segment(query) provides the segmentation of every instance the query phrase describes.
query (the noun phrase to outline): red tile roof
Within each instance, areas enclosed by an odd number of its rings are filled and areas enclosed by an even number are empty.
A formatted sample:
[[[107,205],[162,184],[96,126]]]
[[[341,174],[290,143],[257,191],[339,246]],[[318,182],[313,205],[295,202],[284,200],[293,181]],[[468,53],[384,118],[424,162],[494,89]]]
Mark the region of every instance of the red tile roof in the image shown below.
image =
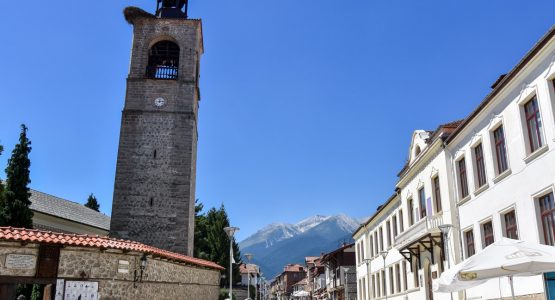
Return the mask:
[[[226,269],[212,262],[168,251],[160,249],[133,241],[116,239],[95,235],[83,235],[59,233],[54,232],[19,228],[5,227],[0,227],[0,240],[5,241],[36,243],[50,244],[105,249],[114,249],[126,251],[132,251],[144,253],[179,262],[213,269],[222,270]]]
[[[304,266],[297,264],[289,264],[284,267],[284,272],[305,272]]]

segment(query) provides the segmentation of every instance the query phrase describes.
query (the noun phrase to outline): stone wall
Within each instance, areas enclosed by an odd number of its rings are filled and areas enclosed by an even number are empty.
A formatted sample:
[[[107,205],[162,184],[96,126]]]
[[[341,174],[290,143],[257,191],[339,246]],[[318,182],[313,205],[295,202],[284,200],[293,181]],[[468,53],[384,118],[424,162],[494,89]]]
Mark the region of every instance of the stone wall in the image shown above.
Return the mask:
[[[172,19],[164,19],[144,17],[133,20],[133,43],[126,97],[122,118],[110,233],[113,237],[138,241],[159,248],[191,256],[193,248],[194,234],[194,213],[197,143],[197,122],[199,93],[198,86],[199,62],[203,51],[201,24],[199,20]],[[167,40],[177,43],[180,49],[179,66],[179,78],[175,80],[157,80],[145,78],[150,47],[161,40]],[[165,104],[160,107],[153,105],[156,98],[165,98]]]
[[[137,299],[162,300],[189,299],[193,300],[200,299],[214,300],[218,299],[220,274],[218,270],[209,269],[186,265],[156,258],[148,257],[146,269],[141,283],[140,281],[134,289],[133,278],[133,271],[139,267],[141,253],[125,253],[115,250],[102,250],[94,248],[66,247],[61,249],[58,270],[58,279],[98,282],[99,286],[99,299],[106,300],[133,300]],[[36,270],[14,270],[5,268],[4,262],[7,254],[23,254],[38,255],[38,245],[30,244],[23,246],[18,243],[0,243],[0,276],[13,276],[34,277]],[[118,271],[121,261],[130,262],[127,272]]]

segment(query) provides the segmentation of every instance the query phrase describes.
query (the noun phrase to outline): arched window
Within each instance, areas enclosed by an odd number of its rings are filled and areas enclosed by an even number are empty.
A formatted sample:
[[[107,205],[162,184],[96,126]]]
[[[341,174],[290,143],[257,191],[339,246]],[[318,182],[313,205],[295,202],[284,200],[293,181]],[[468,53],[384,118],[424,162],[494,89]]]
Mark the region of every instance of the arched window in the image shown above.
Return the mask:
[[[178,78],[179,56],[180,50],[178,45],[169,41],[162,41],[153,45],[149,51],[149,57],[146,75],[147,78],[156,79],[165,79],[174,80]]]
[[[419,155],[421,152],[421,148],[417,145],[415,149],[415,157]]]

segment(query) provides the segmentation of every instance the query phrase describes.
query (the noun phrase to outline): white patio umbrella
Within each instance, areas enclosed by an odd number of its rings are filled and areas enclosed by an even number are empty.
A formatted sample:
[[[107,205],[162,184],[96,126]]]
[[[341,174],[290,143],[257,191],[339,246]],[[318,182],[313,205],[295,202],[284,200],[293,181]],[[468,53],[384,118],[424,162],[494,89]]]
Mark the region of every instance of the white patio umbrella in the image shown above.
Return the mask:
[[[506,238],[502,238],[476,254],[443,273],[440,278],[434,281],[434,291],[441,292],[454,292],[472,287],[483,283],[487,280],[493,278],[508,276],[510,280],[512,294],[514,299],[514,294],[512,276],[528,276],[555,271],[555,247]]]

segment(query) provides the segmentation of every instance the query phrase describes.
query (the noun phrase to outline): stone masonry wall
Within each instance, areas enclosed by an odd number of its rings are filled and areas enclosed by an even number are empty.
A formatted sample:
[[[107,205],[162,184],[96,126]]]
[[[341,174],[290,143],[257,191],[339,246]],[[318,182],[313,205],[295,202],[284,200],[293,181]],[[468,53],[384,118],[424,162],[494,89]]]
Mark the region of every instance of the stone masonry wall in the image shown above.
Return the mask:
[[[143,276],[143,282],[137,283],[137,287],[133,288],[133,270],[138,270],[141,253],[124,253],[120,251],[112,250],[102,250],[94,248],[65,247],[61,249],[58,271],[58,278],[68,280],[99,282],[99,299],[106,300],[131,300],[146,299],[150,300],[181,299],[195,300],[199,299],[214,300],[218,299],[220,271],[181,264],[150,257],[147,260],[147,266]],[[38,244],[30,244],[23,246],[18,243],[0,243],[0,276],[11,276],[34,277],[36,270],[14,270],[5,268],[4,263],[7,254],[25,254],[38,255]],[[129,262],[128,273],[123,273],[118,271],[120,260]]]
[[[99,295],[102,300],[161,299],[218,299],[220,272],[216,270],[212,270],[187,266],[157,259],[148,259],[147,267],[143,275],[143,282],[137,284],[137,288],[133,288],[133,271],[139,268],[140,254],[129,254],[93,251],[88,249],[72,248],[62,249],[58,274],[61,278],[81,280],[81,273],[86,274],[87,280],[99,282]],[[118,273],[118,264],[120,260],[129,261],[129,273]]]
[[[196,168],[198,94],[198,71],[200,56],[202,52],[202,37],[200,20],[193,20],[144,18],[134,21],[134,35],[130,70],[127,87],[127,93],[122,118],[110,233],[112,237],[134,240],[163,249],[192,256],[194,236],[194,211]],[[161,40],[175,41],[180,48],[179,80],[161,80],[145,79],[149,50],[152,45]],[[154,100],[160,97],[167,101],[163,107],[155,107]]]

